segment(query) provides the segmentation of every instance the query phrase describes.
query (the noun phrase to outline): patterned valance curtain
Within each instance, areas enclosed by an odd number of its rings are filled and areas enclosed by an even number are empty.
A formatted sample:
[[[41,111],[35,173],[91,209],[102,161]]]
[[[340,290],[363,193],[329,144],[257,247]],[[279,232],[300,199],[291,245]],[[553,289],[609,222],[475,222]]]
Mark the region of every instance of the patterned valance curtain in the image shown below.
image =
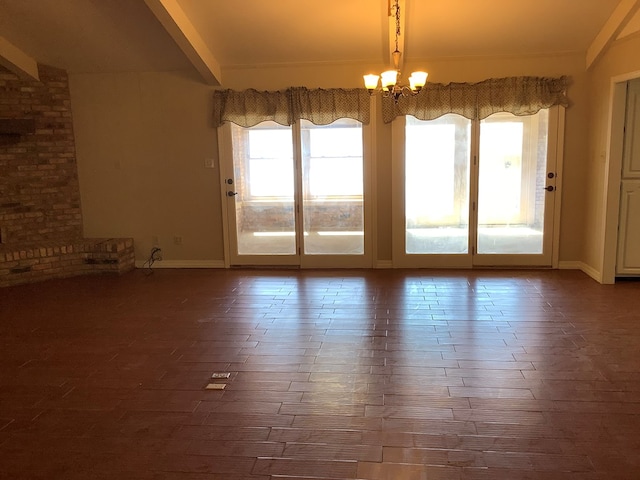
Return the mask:
[[[291,125],[296,121],[302,119],[308,120],[316,125],[327,125],[341,118],[351,118],[366,124],[370,122],[370,102],[368,92],[363,89],[309,89],[302,87],[296,87],[281,91],[259,91],[252,89],[241,91],[226,90],[214,92],[213,123],[216,128],[226,122],[231,122],[243,127],[249,127],[254,126],[264,121],[273,121],[282,125]]]
[[[454,83],[446,84],[428,83],[419,94],[399,98],[398,104],[391,98],[383,98],[382,109],[384,123],[391,123],[396,116],[411,115],[421,120],[431,120],[449,113],[455,113],[470,119],[484,119],[496,112],[506,112],[521,116],[534,114],[540,110],[556,105],[569,106],[566,91],[568,83],[567,77],[552,78],[536,77],[511,77],[486,80],[478,83]]]

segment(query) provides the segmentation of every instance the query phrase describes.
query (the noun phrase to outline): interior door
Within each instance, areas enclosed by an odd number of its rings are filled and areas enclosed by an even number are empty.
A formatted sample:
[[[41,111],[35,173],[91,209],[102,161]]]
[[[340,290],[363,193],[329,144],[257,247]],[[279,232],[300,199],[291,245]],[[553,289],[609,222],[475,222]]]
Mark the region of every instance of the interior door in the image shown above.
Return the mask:
[[[640,79],[635,79],[627,82],[627,92],[622,163],[618,241],[616,268],[616,274],[622,276],[640,276]]]
[[[627,180],[622,182],[620,209],[620,219],[618,243],[618,252],[616,266],[616,274],[623,276],[636,276],[640,275],[640,221],[637,220],[640,218],[640,180]]]
[[[410,117],[395,119],[393,127],[393,219],[393,261],[395,266],[409,267],[538,266],[552,266],[557,236],[556,198],[559,181],[556,159],[559,148],[559,108],[523,117],[500,113],[481,121],[471,121],[458,115],[446,115],[434,120],[423,121]]]
[[[352,119],[343,119],[326,126],[317,126],[304,120],[291,127],[282,126],[272,122],[264,122],[250,129],[226,124],[220,131],[220,141],[226,224],[226,248],[230,266],[260,265],[314,267],[371,267],[371,251],[368,230],[370,222],[365,221],[367,210],[365,203],[365,140],[363,125]]]

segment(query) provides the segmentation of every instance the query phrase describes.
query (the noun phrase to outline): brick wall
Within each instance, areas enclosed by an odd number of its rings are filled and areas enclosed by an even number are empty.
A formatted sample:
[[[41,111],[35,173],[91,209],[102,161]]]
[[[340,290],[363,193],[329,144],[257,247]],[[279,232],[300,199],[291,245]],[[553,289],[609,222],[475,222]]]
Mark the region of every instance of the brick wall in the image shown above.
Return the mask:
[[[82,275],[109,273],[123,273],[134,268],[135,262],[135,257],[132,239],[97,239],[80,239],[75,242],[56,241],[10,247],[6,245],[0,247],[0,287],[4,287],[56,278],[61,278]]]
[[[47,66],[39,66],[40,81],[24,80],[0,66],[0,127],[28,119],[34,128],[32,133],[8,134],[0,129],[0,287],[54,278],[91,273],[114,272],[121,273],[134,267],[133,243],[132,239],[82,239],[82,219],[68,78],[65,71]]]
[[[36,133],[20,135],[0,135],[0,243],[10,245],[82,237],[82,221],[68,80],[65,71],[40,65],[39,72],[41,81],[25,81],[0,66],[0,118],[12,119],[29,118],[34,120]]]

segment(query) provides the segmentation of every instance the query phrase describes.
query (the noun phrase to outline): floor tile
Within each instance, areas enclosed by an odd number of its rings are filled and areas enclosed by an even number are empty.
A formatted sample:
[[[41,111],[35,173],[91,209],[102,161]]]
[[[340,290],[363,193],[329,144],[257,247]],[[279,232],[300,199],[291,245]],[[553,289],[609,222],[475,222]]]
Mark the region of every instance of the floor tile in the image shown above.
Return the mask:
[[[503,480],[626,480],[638,476],[640,441],[640,334],[636,325],[640,281],[603,286],[576,271],[260,270],[161,270],[148,277],[137,271],[123,275],[65,279],[0,289],[0,461],[3,478],[29,478],[175,480]],[[208,382],[226,383],[222,391],[205,391]],[[230,372],[228,379],[211,380],[212,372]]]

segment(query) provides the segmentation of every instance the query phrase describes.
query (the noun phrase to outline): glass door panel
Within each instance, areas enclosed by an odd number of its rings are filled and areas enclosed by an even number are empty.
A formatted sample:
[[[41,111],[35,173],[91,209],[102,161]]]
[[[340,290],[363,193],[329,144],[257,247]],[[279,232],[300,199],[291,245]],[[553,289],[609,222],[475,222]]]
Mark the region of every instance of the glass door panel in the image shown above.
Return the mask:
[[[221,155],[221,178],[224,185],[225,207],[225,248],[231,265],[278,265],[299,266],[303,268],[341,267],[348,268],[370,267],[372,260],[370,236],[365,235],[366,228],[370,228],[371,222],[364,222],[372,212],[364,204],[366,186],[372,175],[364,166],[371,143],[371,132],[359,122],[348,119],[341,119],[329,125],[317,126],[305,120],[288,128],[272,122],[265,122],[253,127],[245,128],[232,124],[225,125],[219,132]]]
[[[477,253],[493,255],[516,254],[538,255],[543,254],[545,217],[545,204],[548,193],[545,189],[547,178],[547,154],[548,110],[542,110],[535,115],[520,117],[505,113],[495,114],[480,122],[479,153],[478,204]]]
[[[363,154],[363,135],[361,122],[349,119],[341,119],[329,125],[317,126],[305,120],[301,121],[302,168],[303,243],[303,252],[307,255],[364,255]]]
[[[557,259],[557,226],[559,219],[555,194],[560,184],[558,174],[561,167],[556,158],[562,151],[563,110],[552,108],[527,116],[499,113],[481,121],[473,121],[451,114],[429,121],[422,121],[410,116],[395,119],[392,130],[393,162],[393,265],[399,267],[469,268],[475,266],[553,266]]]
[[[411,116],[406,117],[405,138],[405,199],[405,254],[469,254],[469,202],[470,186],[469,182],[470,162],[471,121],[458,115],[449,114],[434,120],[423,121]]]
[[[250,128],[243,128],[236,125],[231,125],[234,179],[229,179],[234,183],[226,188],[231,201],[235,201],[235,233],[238,256],[248,255],[297,255],[296,240],[294,198],[294,159],[291,127],[285,127],[272,122],[264,122],[258,126]]]

